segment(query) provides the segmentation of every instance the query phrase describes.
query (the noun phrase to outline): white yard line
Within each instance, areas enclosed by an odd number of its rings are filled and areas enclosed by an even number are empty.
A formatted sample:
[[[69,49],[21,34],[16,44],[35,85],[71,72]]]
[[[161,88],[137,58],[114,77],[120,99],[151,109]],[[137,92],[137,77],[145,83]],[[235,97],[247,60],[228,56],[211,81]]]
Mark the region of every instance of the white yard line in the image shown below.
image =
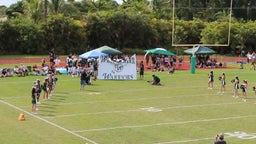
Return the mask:
[[[111,102],[124,102],[139,101],[149,100],[164,99],[171,99],[177,97],[194,97],[209,96],[216,96],[216,94],[205,94],[199,95],[201,94],[198,94],[194,95],[187,95],[171,96],[167,96],[157,97],[141,98],[124,99],[118,100],[107,100],[97,101],[93,101],[77,102],[63,103],[59,103],[56,105],[71,105],[86,104],[102,103]],[[56,95],[58,95],[57,93]]]
[[[123,113],[133,112],[137,112],[146,111],[139,108],[138,109],[126,110],[109,111],[100,112],[88,113],[83,113],[71,114],[63,115],[51,116],[47,116],[43,118],[55,118],[70,117],[74,117],[84,115],[95,115],[106,114]],[[165,109],[174,109],[185,108],[202,107],[214,106],[225,105],[231,105],[240,104],[244,104],[244,102],[237,102],[233,103],[217,103],[211,104],[195,105],[179,106],[167,107],[163,108],[155,107],[155,108],[164,110]]]
[[[247,118],[252,117],[256,117],[256,115],[247,115],[245,116],[241,116],[227,117],[223,118],[207,119],[202,119],[190,121],[171,122],[163,123],[159,123],[144,125],[135,125],[121,126],[105,128],[88,129],[84,130],[80,130],[72,131],[78,133],[86,132],[103,131],[112,130],[121,129],[136,128],[140,128],[156,126],[169,125],[178,125],[182,124],[197,123],[205,122],[218,121],[226,120],[237,119]]]
[[[197,139],[183,140],[175,141],[163,142],[153,143],[156,144],[168,144],[179,143],[183,143],[194,142],[206,140],[212,140],[213,141],[212,144],[214,142],[215,138],[216,137],[211,137],[209,138],[201,138]],[[230,137],[232,136],[225,136],[225,138]]]
[[[183,140],[175,141],[163,142],[153,143],[156,144],[167,144],[178,143],[182,143],[193,142],[207,140],[213,140],[214,142],[214,137],[210,137],[212,138],[203,138],[197,139]]]
[[[62,130],[75,136],[80,138],[93,144],[97,144],[96,142],[89,139],[78,134],[76,134],[76,133],[69,130],[54,123],[44,119],[38,116],[31,114],[31,113],[24,110],[16,106],[4,101],[0,99],[0,102],[13,108],[27,114],[40,120],[46,123]]]
[[[12,97],[5,97],[1,99],[5,100],[16,99],[25,98],[27,96],[14,96],[16,97],[10,96]]]

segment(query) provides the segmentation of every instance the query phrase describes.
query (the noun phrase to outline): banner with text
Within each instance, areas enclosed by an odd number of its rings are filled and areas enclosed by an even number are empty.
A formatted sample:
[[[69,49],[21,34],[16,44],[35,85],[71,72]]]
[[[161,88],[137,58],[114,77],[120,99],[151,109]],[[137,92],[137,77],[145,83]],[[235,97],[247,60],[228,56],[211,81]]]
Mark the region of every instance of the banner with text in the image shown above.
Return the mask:
[[[111,60],[110,58],[102,57],[99,58],[99,64],[98,75],[98,79],[109,80],[136,80],[137,78],[136,59],[136,55],[131,56],[131,57],[124,60]]]

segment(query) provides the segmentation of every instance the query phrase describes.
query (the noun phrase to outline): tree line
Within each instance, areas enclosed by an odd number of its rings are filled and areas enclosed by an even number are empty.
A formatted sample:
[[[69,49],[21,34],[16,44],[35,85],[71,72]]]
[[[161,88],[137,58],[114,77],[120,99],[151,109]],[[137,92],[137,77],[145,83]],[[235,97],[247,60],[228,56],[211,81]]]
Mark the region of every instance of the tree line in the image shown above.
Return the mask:
[[[256,25],[255,20],[256,18],[255,1],[249,0],[240,1],[238,0],[172,0],[125,0],[120,4],[113,0],[82,0],[78,2],[73,0],[22,0],[8,7],[0,6],[0,54],[46,54],[50,49],[54,48],[57,54],[81,53],[101,46],[106,45],[116,48],[126,53],[141,53],[146,49],[158,47],[163,47],[175,52],[181,52],[188,47],[176,47],[172,46],[172,41],[181,44],[228,44],[229,30],[230,7],[232,6],[232,20],[230,32],[230,42],[228,47],[212,47],[219,53],[224,54],[237,49],[248,51],[255,51]],[[175,29],[174,40],[172,38],[173,27]]]

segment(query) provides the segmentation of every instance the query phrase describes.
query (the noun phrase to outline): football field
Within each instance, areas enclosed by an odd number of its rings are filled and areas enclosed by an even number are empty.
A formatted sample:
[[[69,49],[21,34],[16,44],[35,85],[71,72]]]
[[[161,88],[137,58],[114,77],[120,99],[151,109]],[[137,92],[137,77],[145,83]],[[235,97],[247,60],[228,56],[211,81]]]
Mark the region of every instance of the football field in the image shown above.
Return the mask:
[[[155,144],[206,144],[214,142],[216,134],[223,133],[227,142],[233,144],[254,144],[256,140],[256,131],[255,127],[256,115],[256,96],[252,88],[256,83],[256,71],[249,69],[249,65],[245,65],[245,69],[232,68],[234,69],[215,69],[196,70],[196,74],[192,74],[187,70],[180,70],[171,75],[166,72],[151,72],[147,71],[143,80],[128,81],[102,80],[93,81],[92,85],[87,85],[85,90],[80,91],[80,81],[79,77],[72,78],[70,75],[55,75],[58,79],[55,91],[49,100],[43,100],[41,95],[39,109],[36,115],[31,113],[31,90],[34,80],[39,79],[43,80],[46,76],[35,76],[0,78],[0,85],[1,89],[0,98],[0,113],[1,117],[0,136],[0,144],[22,144],[35,143],[50,144],[54,143],[59,144]],[[242,101],[242,91],[239,89],[240,98],[233,98],[233,85],[231,81],[235,76],[239,76],[241,82],[246,79],[249,83],[247,92],[248,98],[247,102]],[[218,94],[220,87],[220,82],[218,78],[223,71],[226,75],[226,92],[222,95]],[[208,76],[209,70],[214,70],[214,88],[211,90],[207,89]],[[162,85],[160,86],[153,86],[146,82],[152,79],[152,74],[160,76]],[[19,121],[18,118],[21,113],[25,115],[25,121]]]

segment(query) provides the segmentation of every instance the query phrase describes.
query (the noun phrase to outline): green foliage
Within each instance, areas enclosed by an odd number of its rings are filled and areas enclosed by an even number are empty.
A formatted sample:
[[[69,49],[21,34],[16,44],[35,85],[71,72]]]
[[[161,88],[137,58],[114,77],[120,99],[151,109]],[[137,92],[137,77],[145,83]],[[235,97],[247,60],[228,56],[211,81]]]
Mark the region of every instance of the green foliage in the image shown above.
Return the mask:
[[[54,48],[56,52],[61,54],[66,53],[64,54],[73,53],[79,53],[83,51],[84,47],[86,47],[86,40],[85,33],[83,29],[83,25],[78,22],[74,21],[73,19],[67,18],[62,15],[55,15],[49,17],[48,21],[42,24],[42,29],[41,33],[44,39],[44,43],[45,49],[51,50],[49,49]]]
[[[192,21],[185,21],[183,20],[175,21],[175,33],[174,35],[176,36],[174,40],[173,39],[174,43],[179,44],[196,44],[200,43],[201,38],[200,35],[201,33],[204,29],[206,25],[206,23],[198,19],[196,19]]]
[[[143,49],[139,48],[124,48],[126,49],[122,49],[122,53],[126,55],[126,54],[129,55],[134,55],[132,54],[140,55],[144,55],[145,53],[145,51]]]
[[[95,48],[104,45],[108,45],[113,47],[117,47],[121,49],[125,48],[126,47],[139,47],[146,48],[150,46],[154,41],[154,34],[150,24],[150,20],[147,16],[143,15],[132,15],[124,11],[120,11],[115,13],[111,14],[104,12],[92,14],[89,15],[87,19],[86,29],[87,31],[87,37],[90,47]]]
[[[225,1],[221,0],[175,0],[175,14],[173,14],[173,1],[159,0],[125,0],[120,6],[115,0],[99,0],[95,1],[89,0],[75,1],[71,0],[67,1],[61,0],[21,0],[7,8],[1,6],[0,10],[1,16],[5,12],[9,19],[5,22],[0,22],[0,46],[1,54],[42,54],[54,47],[59,54],[78,53],[105,45],[121,49],[130,48],[137,48],[146,49],[154,47],[161,47],[173,49],[171,45],[172,39],[172,23],[171,18],[175,17],[175,26],[174,43],[177,44],[228,44],[228,38],[229,31],[228,27],[230,0]],[[254,1],[233,1],[232,28],[231,26],[230,46],[225,49],[234,49],[255,50],[256,46],[255,39],[255,22],[256,16],[253,8],[256,4]],[[16,20],[23,24],[14,24]],[[218,49],[223,47],[215,47]]]
[[[201,42],[204,43],[209,44],[207,43],[214,44],[228,44],[228,39],[229,30],[229,26],[228,22],[211,22],[213,23],[209,23],[203,30],[201,34],[202,37]]]
[[[8,54],[22,53],[25,54],[32,54],[32,53],[36,54],[38,49],[37,48],[38,39],[37,41],[38,30],[38,26],[36,25],[29,19],[24,18],[20,17],[21,18],[14,18],[9,21],[10,22],[5,22],[1,25],[0,38],[1,36],[0,43],[4,44],[2,45],[3,51],[1,52]],[[16,50],[19,49],[18,51]]]

